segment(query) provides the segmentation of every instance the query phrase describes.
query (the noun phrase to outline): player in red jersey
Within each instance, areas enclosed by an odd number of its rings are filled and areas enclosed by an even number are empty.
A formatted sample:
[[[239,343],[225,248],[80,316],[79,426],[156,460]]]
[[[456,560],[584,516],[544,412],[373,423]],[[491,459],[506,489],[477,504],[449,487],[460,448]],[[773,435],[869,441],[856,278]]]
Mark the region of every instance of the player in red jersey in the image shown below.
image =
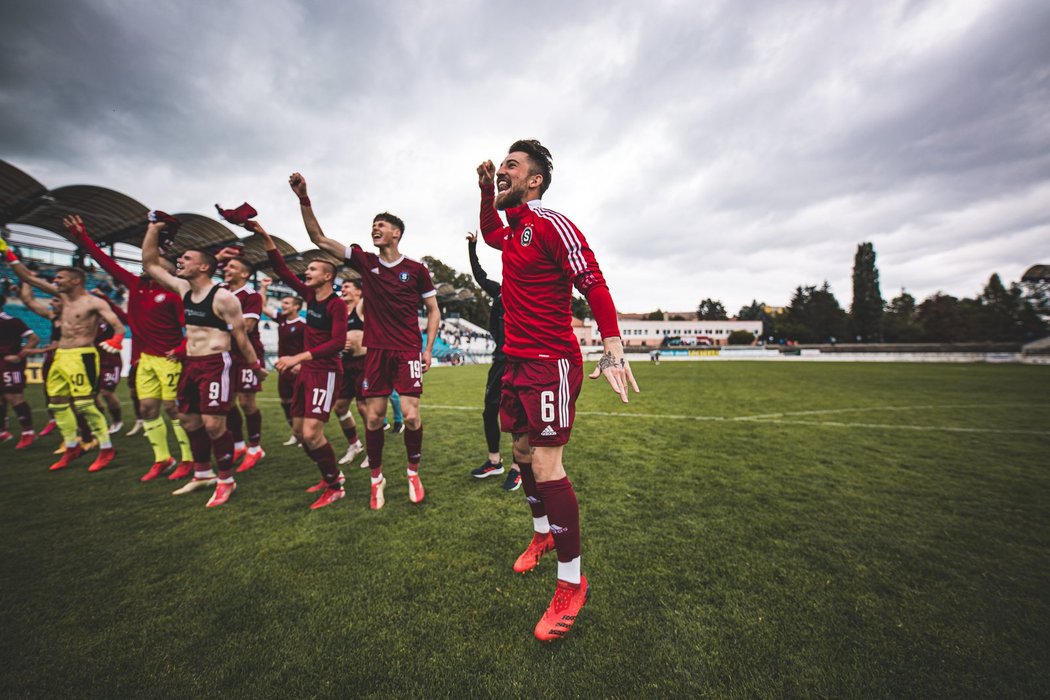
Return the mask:
[[[280,301],[280,306],[266,306],[267,294],[273,279],[267,277],[260,280],[260,294],[263,298],[264,312],[277,322],[278,340],[277,357],[296,355],[303,352],[305,322],[300,314],[304,301],[298,296],[285,296]],[[300,370],[299,366],[278,374],[278,393],[282,409],[289,427],[292,426],[291,406],[296,376]],[[284,444],[291,447],[300,443],[294,432]]]
[[[158,244],[160,232],[168,225],[162,221],[149,223],[142,245],[144,270],[161,285],[182,296],[186,328],[185,360],[177,389],[179,404],[179,418],[189,438],[194,462],[194,477],[173,494],[180,495],[215,484],[216,488],[206,507],[225,505],[236,488],[233,473],[233,438],[225,423],[232,399],[230,349],[233,341],[237,343],[249,365],[258,371],[263,371],[245,331],[240,305],[232,293],[215,285],[211,278],[218,266],[215,257],[205,251],[190,248],[179,257],[174,276],[161,264]],[[218,475],[211,469],[211,456],[214,452]]]
[[[308,303],[303,351],[295,355],[279,357],[275,367],[282,372],[301,367],[296,379],[291,410],[294,431],[321,472],[322,481],[308,490],[312,493],[323,489],[322,495],[310,506],[314,510],[330,505],[345,496],[343,485],[345,479],[337,466],[334,450],[324,435],[324,427],[330,416],[336,392],[341,382],[342,367],[340,357],[346,338],[347,305],[332,289],[336,271],[334,265],[324,260],[312,260],[308,265],[302,282],[288,268],[270,236],[257,221],[248,221],[244,226],[262,237],[274,273],[301,296]]]
[[[256,401],[256,394],[261,390],[261,381],[235,346],[231,354],[234,359],[234,385],[236,389],[236,402],[227,418],[227,424],[234,437],[234,462],[242,461],[236,471],[243,472],[253,469],[266,454],[261,447],[262,417]],[[262,359],[264,355],[258,324],[263,310],[263,297],[246,283],[254,271],[254,266],[242,256],[225,257],[221,252],[217,257],[224,264],[223,273],[226,286],[235,295],[241,306],[247,335],[255,351],[256,357]],[[247,426],[247,448],[244,431]]]
[[[339,464],[350,464],[364,449],[358,435],[357,426],[351,410],[351,402],[355,403],[359,413],[364,421],[366,412],[361,386],[367,349],[363,344],[363,331],[364,325],[362,307],[363,292],[361,280],[357,278],[344,281],[341,286],[341,296],[348,307],[347,334],[342,356],[343,378],[334,410],[339,420],[340,426],[348,443],[347,452],[339,459]]]
[[[36,437],[33,427],[31,406],[24,399],[24,390],[26,382],[25,371],[25,359],[39,344],[39,337],[20,319],[2,311],[4,300],[0,298],[0,417],[2,421],[0,428],[0,443],[8,441],[13,437],[8,428],[7,408],[10,404],[17,417],[21,430],[20,439],[15,448],[19,450],[24,449],[33,443]]]
[[[134,380],[129,373],[129,383],[134,383],[140,407],[143,428],[153,450],[154,462],[139,481],[152,481],[173,467],[177,467],[169,478],[173,480],[189,476],[192,470],[193,458],[188,436],[177,418],[176,391],[182,368],[179,362],[168,357],[169,353],[183,342],[183,310],[181,298],[161,285],[147,272],[137,276],[120,265],[90,238],[80,217],[74,215],[63,221],[74,242],[118,282],[128,289],[127,318],[133,336],[131,362],[134,372]],[[180,449],[181,462],[177,464],[171,454],[162,409],[168,417]],[[161,259],[157,262],[169,275],[174,267],[169,261]]]
[[[400,218],[388,213],[377,214],[373,219],[371,235],[373,245],[379,249],[379,254],[367,253],[357,244],[345,246],[324,235],[309,201],[306,182],[300,173],[293,173],[288,182],[299,199],[304,223],[312,242],[320,248],[345,259],[361,276],[370,319],[364,330],[364,344],[368,349],[361,386],[366,402],[366,446],[372,477],[372,509],[383,507],[385,480],[382,470],[384,436],[383,425],[389,395],[394,389],[400,394],[404,417],[409,499],[414,503],[422,501],[425,493],[418,474],[421,457],[423,431],[419,408],[423,373],[430,369],[432,349],[440,319],[435,290],[428,270],[420,263],[405,257],[398,251],[405,227]],[[418,308],[421,299],[427,310],[427,345],[420,354],[422,342],[418,321]]]
[[[582,357],[572,329],[570,300],[573,285],[587,298],[603,339],[604,354],[591,378],[603,375],[626,404],[628,383],[639,391],[624,356],[613,301],[596,259],[581,232],[565,216],[542,207],[540,198],[551,182],[551,153],[536,140],[514,142],[498,171],[490,160],[477,167],[481,192],[480,223],[486,243],[502,251],[506,368],[501,403],[501,429],[514,435],[513,449],[534,521],[534,539],[514,564],[515,572],[533,570],[544,553],[557,548],[558,578],[555,595],[533,632],[542,642],[558,639],[569,631],[588,596],[589,584],[580,569],[579,511],[576,495],[562,464],[563,446],[568,442],[575,413],[575,401],[582,384]],[[509,225],[503,226],[496,209],[504,210]]]

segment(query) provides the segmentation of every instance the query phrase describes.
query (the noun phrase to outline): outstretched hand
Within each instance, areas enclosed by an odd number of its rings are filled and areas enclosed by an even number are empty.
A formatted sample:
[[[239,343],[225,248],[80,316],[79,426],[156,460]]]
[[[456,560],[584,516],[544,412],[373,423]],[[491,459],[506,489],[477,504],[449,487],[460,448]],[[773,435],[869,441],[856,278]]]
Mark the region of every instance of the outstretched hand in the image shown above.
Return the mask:
[[[496,170],[495,166],[491,160],[486,160],[477,167],[477,172],[479,176],[479,185],[487,187],[491,186],[493,183]]]
[[[468,232],[466,236],[466,240],[470,243],[476,243],[478,237],[476,232],[472,233]]]
[[[289,178],[289,184],[294,193],[299,197],[302,198],[307,196],[307,185],[304,177],[298,172],[293,172]]]
[[[596,379],[600,376],[604,376],[614,391],[618,393],[623,403],[628,403],[628,382],[635,393],[640,393],[640,389],[633,375],[629,363],[624,356],[621,342],[619,338],[609,338],[604,340],[605,350],[593,372],[589,375],[589,379]]]
[[[79,215],[74,214],[67,217],[63,218],[63,224],[70,233],[76,236],[86,236],[86,228],[83,221]]]

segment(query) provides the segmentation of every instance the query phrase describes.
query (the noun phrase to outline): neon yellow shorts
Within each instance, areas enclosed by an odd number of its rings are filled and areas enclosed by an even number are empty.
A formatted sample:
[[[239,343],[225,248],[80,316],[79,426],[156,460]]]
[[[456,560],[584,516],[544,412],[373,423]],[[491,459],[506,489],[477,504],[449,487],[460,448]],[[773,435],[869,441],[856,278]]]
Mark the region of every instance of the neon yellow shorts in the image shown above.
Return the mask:
[[[78,398],[89,397],[95,393],[100,375],[98,350],[94,347],[55,349],[52,363],[48,372],[46,383],[47,394],[51,397],[67,397]]]
[[[137,365],[135,383],[139,399],[158,398],[164,400],[175,400],[177,396],[177,389],[182,369],[179,362],[164,357],[143,353],[139,357]]]

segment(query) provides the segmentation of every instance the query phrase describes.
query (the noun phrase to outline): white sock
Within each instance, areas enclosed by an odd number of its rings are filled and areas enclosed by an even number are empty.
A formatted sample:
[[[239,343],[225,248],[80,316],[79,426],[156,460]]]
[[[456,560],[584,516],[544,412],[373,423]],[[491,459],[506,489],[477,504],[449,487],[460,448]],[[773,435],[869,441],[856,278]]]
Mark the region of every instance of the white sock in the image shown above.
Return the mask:
[[[100,450],[104,449],[108,449],[112,448],[112,442],[109,440],[104,441],[106,442],[101,442],[99,448],[100,446]]]
[[[247,450],[249,454],[256,454],[260,452],[261,452],[261,446],[257,445],[255,446],[249,446]]]
[[[578,556],[569,562],[558,562],[558,571],[557,578],[564,581],[574,584],[580,584],[581,580],[581,576],[580,557]]]
[[[549,521],[546,515],[533,518],[534,528],[534,532],[541,534],[548,534],[550,531]]]
[[[371,484],[377,484],[384,480],[384,478],[382,475],[378,477],[371,477]]]
[[[414,476],[418,475],[418,470],[414,470],[410,468],[409,468],[407,469],[406,470],[408,475],[410,476]]]
[[[216,475],[214,471],[210,468],[206,470],[195,470],[194,475],[194,479],[203,479],[214,478]]]
[[[230,484],[234,483],[234,479],[231,475],[231,477],[218,479],[219,483],[228,484]]]
[[[238,441],[234,443],[234,449],[237,450],[241,450],[245,449],[245,442],[243,441]]]

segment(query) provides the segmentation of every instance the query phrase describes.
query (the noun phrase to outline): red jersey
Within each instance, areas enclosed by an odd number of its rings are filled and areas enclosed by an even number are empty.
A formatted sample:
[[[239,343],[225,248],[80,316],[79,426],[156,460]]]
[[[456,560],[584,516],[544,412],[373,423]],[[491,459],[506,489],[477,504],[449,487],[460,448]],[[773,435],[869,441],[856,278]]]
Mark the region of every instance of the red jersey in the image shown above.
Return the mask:
[[[145,276],[137,276],[119,265],[92,240],[86,236],[75,236],[75,242],[94,258],[105,271],[128,289],[127,322],[130,332],[134,337],[132,363],[140,352],[162,357],[169,351],[182,344],[184,320],[182,300],[179,295],[161,286]]]
[[[392,263],[383,262],[376,253],[367,253],[356,243],[346,249],[345,258],[350,267],[359,272],[362,278],[367,322],[364,331],[364,344],[367,348],[398,350],[419,352],[422,348],[422,337],[418,322],[419,300],[437,295],[428,269],[422,263],[403,257]]]
[[[297,315],[291,321],[282,316],[277,319],[278,343],[278,349],[277,353],[279,357],[295,355],[304,351],[305,323],[302,317]]]
[[[494,207],[494,192],[491,188],[482,188],[481,227],[485,240],[489,245],[502,251],[503,275],[502,296],[505,312],[505,352],[508,356],[526,359],[569,359],[575,364],[582,364],[581,350],[572,329],[571,294],[573,285],[590,300],[602,338],[619,335],[615,315],[603,276],[592,251],[580,231],[564,215],[542,208],[539,199],[505,211],[509,226],[503,225]],[[601,315],[595,303],[599,288],[604,302]]]
[[[260,361],[264,356],[264,352],[258,323],[261,317],[263,306],[263,297],[247,284],[235,292],[231,291],[240,303],[244,320],[255,319],[256,323],[253,331],[246,334]],[[234,342],[231,349],[232,355],[237,358],[242,358],[243,356],[238,345]],[[228,287],[224,284],[219,286]]]
[[[23,338],[27,337],[33,332],[22,319],[12,316],[5,312],[0,311],[0,362],[4,356],[18,354],[23,346]]]
[[[315,290],[298,279],[287,266],[281,256],[276,250],[268,251],[268,256],[275,273],[307,302],[304,341],[304,351],[309,351],[314,359],[303,362],[303,369],[342,372],[341,355],[346,339],[346,321],[348,313],[345,301],[334,292],[322,300],[317,300]]]

